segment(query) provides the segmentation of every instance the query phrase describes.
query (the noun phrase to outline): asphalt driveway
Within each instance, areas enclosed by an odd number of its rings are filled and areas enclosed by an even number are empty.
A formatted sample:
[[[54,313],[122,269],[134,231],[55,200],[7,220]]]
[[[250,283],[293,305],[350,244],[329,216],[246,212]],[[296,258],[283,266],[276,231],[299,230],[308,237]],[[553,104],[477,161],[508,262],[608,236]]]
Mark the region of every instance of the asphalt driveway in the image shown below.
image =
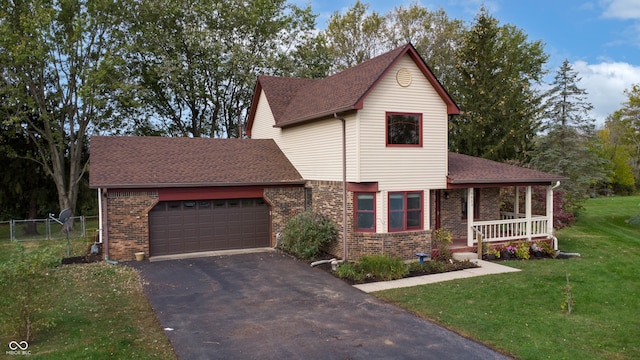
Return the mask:
[[[508,359],[483,345],[467,339],[352,287],[327,273],[278,252],[258,253],[156,262],[129,263],[140,271],[145,282],[145,291],[162,325],[166,330],[179,359]]]

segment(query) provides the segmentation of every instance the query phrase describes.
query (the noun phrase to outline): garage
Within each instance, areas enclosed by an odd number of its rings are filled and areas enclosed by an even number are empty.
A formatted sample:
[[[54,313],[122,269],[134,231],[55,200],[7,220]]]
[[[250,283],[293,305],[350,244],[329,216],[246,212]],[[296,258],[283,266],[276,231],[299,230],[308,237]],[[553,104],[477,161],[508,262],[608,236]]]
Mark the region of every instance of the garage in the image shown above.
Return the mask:
[[[234,199],[171,201],[161,201],[149,212],[150,256],[156,256],[211,251],[270,247],[270,224],[269,207],[261,198],[254,199]]]
[[[289,218],[305,208],[305,181],[273,140],[267,139],[226,139],[165,137],[93,136],[91,140],[91,158],[90,187],[98,189],[100,235],[106,259],[120,261],[134,260],[137,252],[142,252],[148,257],[226,250],[235,250],[270,247]]]

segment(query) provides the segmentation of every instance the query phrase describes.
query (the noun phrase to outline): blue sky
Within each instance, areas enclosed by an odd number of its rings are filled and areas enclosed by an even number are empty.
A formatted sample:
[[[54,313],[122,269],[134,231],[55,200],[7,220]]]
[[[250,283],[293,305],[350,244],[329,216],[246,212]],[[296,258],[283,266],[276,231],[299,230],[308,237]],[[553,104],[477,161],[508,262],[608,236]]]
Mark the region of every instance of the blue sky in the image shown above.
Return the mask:
[[[580,85],[589,93],[589,100],[594,107],[592,115],[600,126],[607,116],[621,107],[626,98],[623,92],[634,84],[640,84],[640,0],[418,0],[419,4],[432,10],[443,8],[450,18],[462,19],[470,24],[483,4],[501,24],[512,24],[524,31],[528,36],[530,41],[541,40],[545,45],[545,50],[550,56],[547,66],[551,79],[563,61],[567,58],[582,78]],[[323,29],[326,25],[330,15],[336,11],[343,13],[355,3],[355,1],[291,0],[298,5],[310,4],[314,12],[319,15],[317,22],[318,28]],[[406,6],[416,2],[416,0],[360,0],[370,5],[370,10],[385,14],[400,5]]]

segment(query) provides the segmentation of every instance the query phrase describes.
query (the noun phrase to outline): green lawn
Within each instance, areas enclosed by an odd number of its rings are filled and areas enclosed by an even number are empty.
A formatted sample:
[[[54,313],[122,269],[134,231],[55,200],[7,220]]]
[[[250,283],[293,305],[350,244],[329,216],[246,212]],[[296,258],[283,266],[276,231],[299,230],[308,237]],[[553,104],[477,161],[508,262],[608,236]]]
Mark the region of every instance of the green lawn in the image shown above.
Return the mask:
[[[378,297],[397,304],[462,334],[478,340],[515,357],[526,359],[640,359],[640,227],[625,222],[632,216],[640,214],[640,197],[617,197],[590,199],[575,225],[557,233],[560,250],[581,253],[581,258],[559,260],[511,261],[504,264],[522,269],[522,272],[479,277],[417,287],[391,290],[375,293]],[[561,309],[565,299],[566,274],[570,274],[571,292],[575,300],[572,313],[568,314]]]
[[[30,359],[176,359],[171,346],[144,293],[138,273],[130,267],[99,262],[91,264],[82,264],[59,266],[46,270],[46,281],[40,281],[32,287],[45,290],[45,305],[37,312],[37,319],[45,318],[53,321],[53,326],[37,331],[29,343]],[[0,358],[4,358],[9,342],[22,340],[15,337],[10,324],[21,315],[9,313],[4,307],[0,312],[0,344],[5,347]],[[52,250],[56,257],[61,258],[66,255],[66,241],[22,241],[27,253],[34,253],[46,248]],[[0,267],[15,258],[17,251],[14,243],[0,242]],[[72,256],[83,255],[92,242],[86,239],[73,239]],[[7,358],[24,357],[8,354]],[[4,293],[5,299],[11,295]]]

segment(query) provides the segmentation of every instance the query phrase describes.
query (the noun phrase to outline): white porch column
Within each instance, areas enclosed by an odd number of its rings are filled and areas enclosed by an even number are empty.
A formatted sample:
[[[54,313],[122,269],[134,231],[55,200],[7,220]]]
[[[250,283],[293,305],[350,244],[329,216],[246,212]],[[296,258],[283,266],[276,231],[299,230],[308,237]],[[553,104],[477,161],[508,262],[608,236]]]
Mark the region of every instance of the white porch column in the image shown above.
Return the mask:
[[[549,236],[553,235],[553,218],[554,214],[553,209],[553,187],[551,186],[547,186],[546,191],[546,206],[547,228],[547,233]]]
[[[467,242],[467,246],[472,247],[475,234],[473,230],[474,212],[474,188],[467,188],[467,220],[468,228],[467,232],[468,236]]]
[[[526,231],[527,239],[530,241],[532,238],[532,186],[528,185],[526,189]]]
[[[517,219],[519,218],[519,207],[520,209],[519,200],[519,186],[515,186],[515,190],[514,209],[514,218]]]

